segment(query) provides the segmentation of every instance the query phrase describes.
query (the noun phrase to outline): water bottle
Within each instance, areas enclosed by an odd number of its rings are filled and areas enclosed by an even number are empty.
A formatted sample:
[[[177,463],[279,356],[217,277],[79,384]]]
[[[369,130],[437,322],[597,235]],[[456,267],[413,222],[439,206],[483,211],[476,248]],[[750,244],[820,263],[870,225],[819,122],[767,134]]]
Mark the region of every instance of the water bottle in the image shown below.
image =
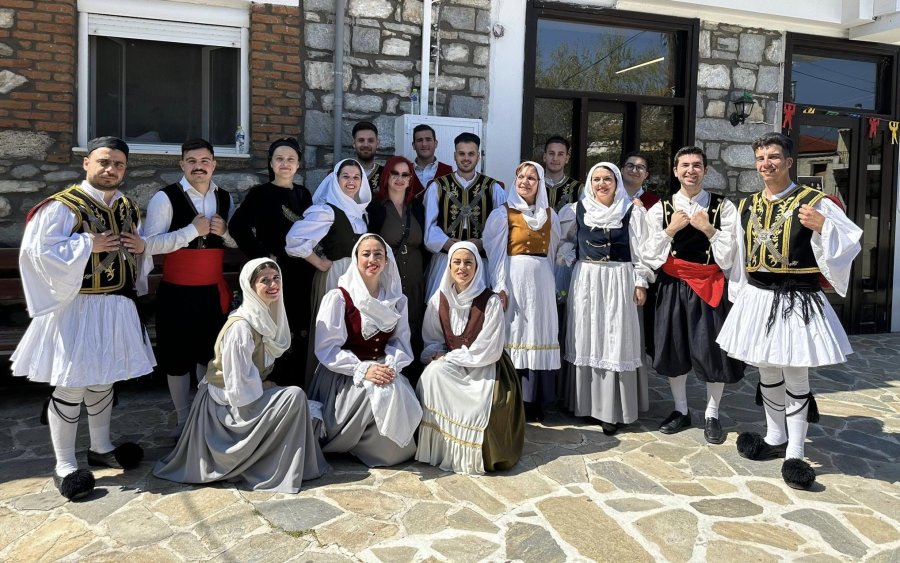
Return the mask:
[[[237,153],[240,154],[244,153],[245,139],[245,134],[241,125],[238,125],[235,132],[235,148]]]
[[[410,97],[411,106],[410,113],[414,115],[419,114],[419,100],[418,89],[414,88],[413,87]]]

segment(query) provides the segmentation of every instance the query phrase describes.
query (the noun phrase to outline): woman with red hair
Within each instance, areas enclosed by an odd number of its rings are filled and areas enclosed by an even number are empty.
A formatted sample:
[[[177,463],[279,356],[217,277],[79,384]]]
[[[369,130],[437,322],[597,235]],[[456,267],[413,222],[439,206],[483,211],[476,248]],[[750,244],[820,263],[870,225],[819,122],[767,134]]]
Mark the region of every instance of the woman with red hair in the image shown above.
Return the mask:
[[[415,198],[415,169],[409,160],[401,156],[396,156],[389,159],[384,166],[379,182],[379,188],[367,209],[369,220],[369,232],[378,234],[391,246],[401,278],[402,291],[408,300],[408,311],[414,356],[417,360],[410,368],[410,378],[415,385],[420,369],[418,359],[422,349],[421,331],[425,300],[425,269],[429,253],[424,245],[424,205]]]

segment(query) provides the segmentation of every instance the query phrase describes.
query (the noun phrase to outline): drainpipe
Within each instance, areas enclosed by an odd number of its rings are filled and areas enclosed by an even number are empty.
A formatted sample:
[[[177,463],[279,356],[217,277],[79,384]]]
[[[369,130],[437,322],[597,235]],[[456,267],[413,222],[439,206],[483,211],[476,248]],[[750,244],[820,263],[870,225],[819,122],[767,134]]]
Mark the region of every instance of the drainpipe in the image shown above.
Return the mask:
[[[430,82],[430,57],[432,7],[432,0],[423,0],[423,7],[422,41],[421,56],[420,91],[420,113],[423,117],[428,115],[429,92]]]
[[[335,28],[334,93],[334,107],[333,111],[334,123],[333,157],[335,163],[342,159],[342,125],[343,103],[343,74],[344,52],[344,29],[346,6],[346,0],[337,0],[336,5]]]

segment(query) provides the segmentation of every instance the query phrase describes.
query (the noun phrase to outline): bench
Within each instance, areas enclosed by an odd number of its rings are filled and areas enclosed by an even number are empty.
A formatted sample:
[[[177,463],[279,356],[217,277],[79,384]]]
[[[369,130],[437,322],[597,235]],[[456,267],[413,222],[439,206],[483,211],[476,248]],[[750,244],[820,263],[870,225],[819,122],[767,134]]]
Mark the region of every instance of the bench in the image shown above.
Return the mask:
[[[24,292],[21,281],[18,264],[19,248],[0,248],[0,358],[7,358],[11,355],[26,329],[30,320],[26,311]],[[163,255],[156,255],[154,259],[154,269],[148,277],[149,296],[139,300],[138,307],[152,342],[155,342],[155,328],[152,317],[153,306],[152,302],[162,277],[161,270]],[[229,249],[225,251],[223,262],[225,278],[232,291],[239,290],[238,278],[240,271],[247,259],[246,255],[238,249]]]

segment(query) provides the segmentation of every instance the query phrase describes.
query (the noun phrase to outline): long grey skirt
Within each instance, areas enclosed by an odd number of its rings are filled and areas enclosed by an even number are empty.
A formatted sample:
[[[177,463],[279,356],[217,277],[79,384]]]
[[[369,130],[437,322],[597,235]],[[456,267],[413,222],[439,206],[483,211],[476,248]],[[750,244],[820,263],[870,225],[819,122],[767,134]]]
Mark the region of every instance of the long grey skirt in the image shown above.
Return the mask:
[[[351,376],[335,373],[320,364],[316,371],[310,391],[310,398],[323,404],[322,408],[326,437],[322,444],[322,451],[326,453],[350,453],[369,467],[392,466],[411,459],[416,454],[416,445],[414,440],[404,447],[400,447],[390,439],[380,434],[369,399],[364,388],[355,386]],[[405,376],[399,374],[393,385],[410,385]]]
[[[193,402],[189,418],[174,450],[156,465],[153,472],[157,477],[182,483],[201,484],[225,480],[230,481],[242,480],[254,490],[295,493],[301,490],[301,481],[319,478],[328,468],[313,430],[306,395],[299,387],[275,387],[264,390],[263,396],[247,406],[237,407],[217,404],[210,396],[206,384],[202,384]]]
[[[602,422],[627,424],[636,421],[638,417],[638,393],[637,376],[635,371],[618,372],[585,366],[576,366],[569,364],[566,379],[567,390],[563,397],[565,406],[577,416],[589,416]]]
[[[312,380],[319,363],[318,359],[315,353],[315,337],[317,316],[322,300],[327,292],[338,287],[338,280],[352,262],[351,258],[347,257],[333,262],[332,266],[327,272],[315,271],[312,281],[310,301],[310,323],[308,343],[306,370],[302,378],[304,389],[308,391],[311,387]]]

